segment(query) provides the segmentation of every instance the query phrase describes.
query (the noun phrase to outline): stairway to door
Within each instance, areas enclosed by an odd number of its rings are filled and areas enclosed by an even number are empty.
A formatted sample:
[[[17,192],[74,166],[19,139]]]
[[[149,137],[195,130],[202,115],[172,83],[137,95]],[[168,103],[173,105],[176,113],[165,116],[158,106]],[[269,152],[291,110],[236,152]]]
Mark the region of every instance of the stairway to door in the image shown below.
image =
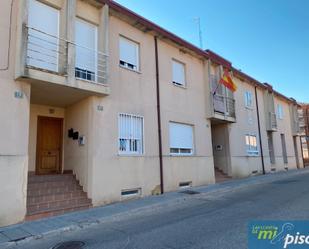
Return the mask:
[[[215,168],[215,177],[216,183],[218,183],[226,181],[232,179],[231,177],[224,173],[223,172],[223,171],[217,168]]]
[[[92,207],[91,200],[87,197],[87,193],[83,191],[82,187],[72,172],[67,174],[45,175],[41,175],[29,174],[28,178],[27,201],[27,211],[26,220],[31,220],[63,214],[69,212],[86,209]]]

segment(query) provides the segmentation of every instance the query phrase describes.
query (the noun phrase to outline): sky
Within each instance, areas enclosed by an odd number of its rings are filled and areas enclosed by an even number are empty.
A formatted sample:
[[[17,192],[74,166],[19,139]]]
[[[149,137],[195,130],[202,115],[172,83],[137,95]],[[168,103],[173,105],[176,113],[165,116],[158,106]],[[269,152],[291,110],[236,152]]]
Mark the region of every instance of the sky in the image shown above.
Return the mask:
[[[232,62],[234,67],[243,71],[261,82],[266,82],[272,85],[278,91],[289,97],[292,97],[302,102],[309,102],[309,0],[192,0],[188,1],[182,0],[115,0],[119,3],[199,47],[199,31],[196,17],[200,17],[203,42],[203,49],[210,49]]]

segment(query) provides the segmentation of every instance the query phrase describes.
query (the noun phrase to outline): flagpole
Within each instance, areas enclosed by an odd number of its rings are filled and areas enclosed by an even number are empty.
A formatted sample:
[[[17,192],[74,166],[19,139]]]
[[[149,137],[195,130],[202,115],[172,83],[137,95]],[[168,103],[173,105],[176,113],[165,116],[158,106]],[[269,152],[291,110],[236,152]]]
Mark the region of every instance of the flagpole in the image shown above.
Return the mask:
[[[218,90],[219,86],[221,83],[220,83],[222,76],[222,67],[220,64],[219,69],[219,80],[216,87],[214,92],[213,93],[213,97],[215,95],[217,90]]]
[[[220,82],[221,78],[218,82],[214,92],[213,93],[213,97],[215,95],[217,90],[218,90],[220,84],[222,84]]]

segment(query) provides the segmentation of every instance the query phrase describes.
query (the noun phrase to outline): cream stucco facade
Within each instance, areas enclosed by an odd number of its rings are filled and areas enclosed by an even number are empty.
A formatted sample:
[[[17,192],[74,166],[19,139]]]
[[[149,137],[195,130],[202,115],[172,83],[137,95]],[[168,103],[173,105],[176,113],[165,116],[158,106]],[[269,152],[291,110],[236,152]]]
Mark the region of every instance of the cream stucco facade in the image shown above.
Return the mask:
[[[221,77],[223,68],[229,68],[206,52],[198,49],[173,35],[155,26],[151,28],[146,20],[137,20],[137,16],[108,1],[54,0],[33,0],[59,11],[59,39],[54,37],[57,41],[57,46],[64,46],[65,50],[60,49],[56,72],[29,65],[29,34],[28,17],[30,0],[3,0],[0,5],[0,29],[1,33],[0,42],[0,181],[3,186],[0,191],[0,226],[11,224],[22,221],[26,213],[27,189],[28,172],[37,173],[38,147],[38,116],[62,119],[61,164],[60,173],[72,170],[94,206],[120,201],[125,198],[121,192],[129,190],[138,190],[138,197],[147,196],[158,192],[162,180],[165,192],[178,190],[185,182],[190,186],[197,186],[215,183],[215,167],[233,177],[243,177],[263,173],[262,159],[266,174],[275,168],[277,171],[302,167],[301,150],[298,135],[292,128],[291,106],[297,105],[291,100],[274,92],[274,106],[281,105],[283,109],[283,118],[277,120],[277,128],[272,131],[275,156],[275,163],[271,165],[267,140],[268,104],[264,96],[268,88],[234,72],[233,77],[238,89],[233,95],[225,90],[224,101],[229,101],[229,109],[219,113],[214,110],[211,80],[211,75],[216,74]],[[76,35],[75,19],[77,18],[96,27],[96,58],[96,80],[82,79],[76,76],[76,55],[81,48],[75,43]],[[119,114],[130,114],[143,118],[142,141],[142,153],[130,154],[119,153]],[[171,122],[182,124],[192,127],[192,153],[177,155],[171,153]],[[120,65],[120,37],[124,37],[137,44],[139,66],[137,71]],[[185,71],[185,84],[181,86],[173,84],[173,60],[182,64]],[[245,136],[249,134],[256,136],[257,154],[248,156]],[[281,134],[284,134],[288,162],[284,164],[282,147]],[[252,93],[252,106],[246,108],[244,100],[246,91]],[[160,118],[162,145],[162,155],[159,149],[159,136],[158,103],[160,107]],[[71,128],[79,132],[79,137],[76,141],[68,137],[68,132]],[[257,93],[259,112],[258,119],[255,92]],[[298,160],[296,159],[295,146],[298,150]],[[230,71],[234,70],[230,64]],[[260,145],[261,140],[263,155]]]

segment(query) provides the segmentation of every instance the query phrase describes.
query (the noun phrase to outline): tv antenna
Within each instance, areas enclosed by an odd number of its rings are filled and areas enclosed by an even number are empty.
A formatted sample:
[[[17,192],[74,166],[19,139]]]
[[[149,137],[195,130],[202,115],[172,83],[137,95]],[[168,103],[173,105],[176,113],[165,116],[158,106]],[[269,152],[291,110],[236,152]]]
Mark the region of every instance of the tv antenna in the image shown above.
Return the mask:
[[[194,19],[197,23],[198,24],[199,38],[199,45],[202,50],[203,48],[203,40],[202,36],[201,23],[200,17],[195,17]]]

